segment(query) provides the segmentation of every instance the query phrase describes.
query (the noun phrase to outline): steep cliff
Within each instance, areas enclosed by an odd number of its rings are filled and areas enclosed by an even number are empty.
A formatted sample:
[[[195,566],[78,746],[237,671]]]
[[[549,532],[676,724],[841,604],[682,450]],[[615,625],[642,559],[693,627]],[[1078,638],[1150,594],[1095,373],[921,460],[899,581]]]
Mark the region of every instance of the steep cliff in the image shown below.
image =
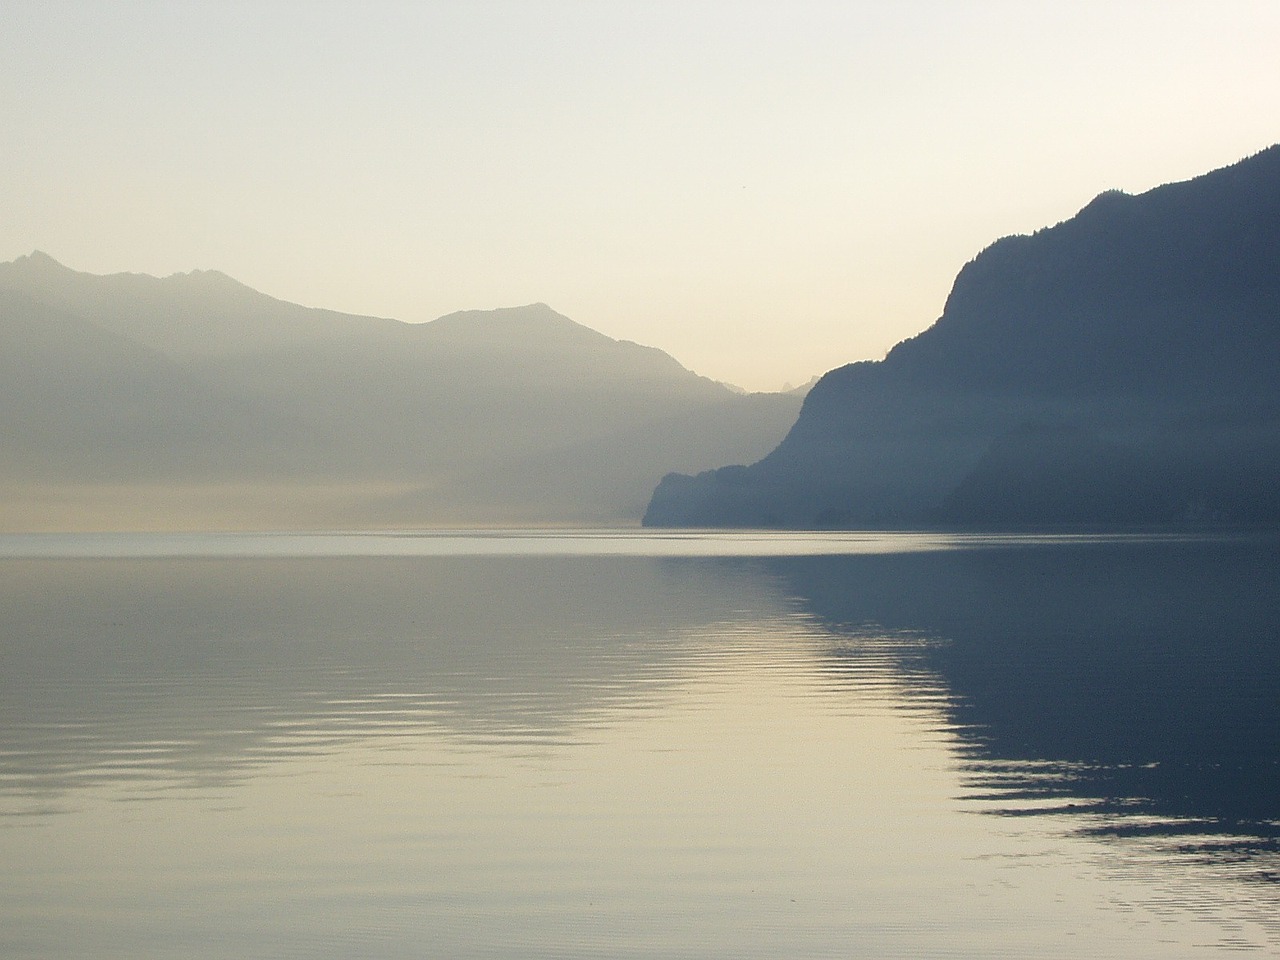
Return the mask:
[[[1280,145],[1224,169],[1135,196],[1107,190],[1069,220],[1035,234],[1001,239],[973,259],[958,275],[941,317],[927,331],[896,346],[883,361],[855,363],[830,372],[812,389],[792,430],[774,451],[754,465],[721,468],[694,476],[667,475],[655,492],[643,521],[651,526],[720,525],[805,527],[955,523],[1135,522],[1280,519],[1280,498],[1273,489],[1280,474]]]

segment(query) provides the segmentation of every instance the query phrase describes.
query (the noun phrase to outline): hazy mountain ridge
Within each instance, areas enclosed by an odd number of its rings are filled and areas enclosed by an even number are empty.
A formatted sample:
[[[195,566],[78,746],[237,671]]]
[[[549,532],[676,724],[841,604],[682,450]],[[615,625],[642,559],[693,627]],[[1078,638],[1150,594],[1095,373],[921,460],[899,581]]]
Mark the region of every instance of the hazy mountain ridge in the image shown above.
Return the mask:
[[[5,341],[3,437],[5,527],[149,525],[171,525],[191,522],[221,525],[335,526],[368,524],[625,522],[636,518],[656,480],[709,437],[708,456],[723,457],[725,445],[751,457],[765,454],[794,420],[800,400],[780,395],[744,397],[687,370],[663,351],[606,337],[540,304],[489,311],[463,311],[423,325],[343,314],[277,301],[216,272],[192,272],[159,279],[131,273],[103,277],[77,273],[38,253],[0,266],[0,327]],[[222,504],[208,516],[201,498]],[[243,511],[227,499],[247,497]]]
[[[882,361],[851,364],[828,373],[809,393],[797,423],[776,450],[751,467],[728,467],[695,476],[670,475],[657,487],[644,520],[650,525],[834,526],[931,523],[1155,522],[1185,519],[1280,520],[1274,477],[1280,474],[1280,147],[1273,147],[1228,168],[1135,196],[1108,190],[1068,220],[1030,236],[1004,237],[960,270],[941,317],[928,330],[897,345]]]
[[[349,315],[290,303],[263,294],[215,270],[195,270],[159,278],[133,273],[94,275],[71,270],[39,250],[0,265],[0,288],[19,290],[50,305],[146,346],[173,356],[251,352],[365,333],[374,324],[389,330],[404,324],[388,319]]]

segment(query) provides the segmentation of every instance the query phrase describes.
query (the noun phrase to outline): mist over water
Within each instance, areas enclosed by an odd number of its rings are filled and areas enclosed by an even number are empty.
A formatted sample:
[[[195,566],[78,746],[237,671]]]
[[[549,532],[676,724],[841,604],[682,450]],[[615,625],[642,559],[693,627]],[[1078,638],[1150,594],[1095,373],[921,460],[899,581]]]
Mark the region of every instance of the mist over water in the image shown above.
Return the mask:
[[[505,534],[452,537],[3,538],[0,668],[0,951],[6,956],[691,956],[1202,956],[1280,949],[1278,865],[1280,739],[1277,540],[1269,534],[1235,538],[943,538],[921,535]]]

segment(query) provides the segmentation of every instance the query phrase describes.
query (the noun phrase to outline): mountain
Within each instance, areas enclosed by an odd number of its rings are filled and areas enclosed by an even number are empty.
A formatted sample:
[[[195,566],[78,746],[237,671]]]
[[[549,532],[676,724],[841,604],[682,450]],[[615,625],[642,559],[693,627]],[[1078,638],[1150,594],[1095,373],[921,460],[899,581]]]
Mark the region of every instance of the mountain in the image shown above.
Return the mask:
[[[12,529],[227,526],[308,527],[496,523],[633,523],[657,479],[669,468],[704,469],[725,457],[761,456],[783,435],[799,411],[798,396],[742,395],[689,371],[662,351],[601,335],[540,304],[487,311],[464,311],[422,325],[313,309],[271,298],[214,271],[158,278],[133,274],[97,276],[71,270],[39,252],[0,266],[1,401],[0,526]]]
[[[99,276],[70,270],[39,250],[0,266],[0,289],[20,290],[33,298],[74,316],[90,319],[99,327],[173,356],[245,353],[340,339],[378,328],[384,333],[401,324],[391,320],[349,315],[296,305],[261,294],[218,271],[193,271],[160,278],[130,273]]]
[[[1280,459],[1280,145],[1231,166],[1134,196],[1107,190],[1069,220],[1035,234],[998,240],[959,271],[941,317],[922,334],[898,344],[882,361],[854,363],[830,372],[813,387],[794,426],[777,449],[755,464],[663,478],[643,519],[647,525],[831,526],[1279,520]]]

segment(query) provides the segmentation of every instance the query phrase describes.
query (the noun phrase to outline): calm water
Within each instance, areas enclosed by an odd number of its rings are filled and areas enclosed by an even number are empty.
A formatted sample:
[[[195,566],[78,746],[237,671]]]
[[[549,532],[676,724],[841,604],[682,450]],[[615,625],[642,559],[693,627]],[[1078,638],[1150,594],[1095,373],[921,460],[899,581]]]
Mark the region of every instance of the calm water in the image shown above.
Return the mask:
[[[497,532],[442,535],[0,537],[0,957],[1197,957],[1280,954],[1280,548],[1278,538],[1074,538]]]

